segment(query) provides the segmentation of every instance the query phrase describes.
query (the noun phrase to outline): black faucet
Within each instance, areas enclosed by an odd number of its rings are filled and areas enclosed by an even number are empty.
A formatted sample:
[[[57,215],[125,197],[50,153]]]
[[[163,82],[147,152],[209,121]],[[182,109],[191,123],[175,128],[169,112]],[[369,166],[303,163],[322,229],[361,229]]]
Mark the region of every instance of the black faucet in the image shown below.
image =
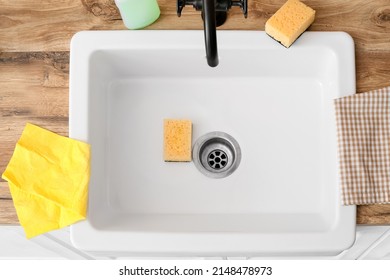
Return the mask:
[[[208,65],[212,67],[216,67],[219,62],[217,44],[216,27],[223,25],[226,20],[227,16],[227,12],[232,6],[236,6],[240,7],[244,14],[245,18],[247,17],[248,5],[246,0],[177,0],[177,14],[180,18],[183,8],[187,5],[191,5],[198,11],[202,11],[202,16],[204,23],[205,44],[206,50],[207,61]]]

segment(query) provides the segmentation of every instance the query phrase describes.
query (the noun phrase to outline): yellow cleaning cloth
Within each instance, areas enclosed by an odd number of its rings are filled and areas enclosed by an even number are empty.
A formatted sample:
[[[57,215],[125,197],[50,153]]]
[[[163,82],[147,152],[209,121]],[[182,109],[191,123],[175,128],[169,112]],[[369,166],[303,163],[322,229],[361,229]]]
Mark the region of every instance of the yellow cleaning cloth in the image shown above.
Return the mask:
[[[11,193],[20,223],[24,229],[28,239],[48,231],[64,227],[86,218],[88,187],[90,172],[90,148],[88,144],[61,136],[31,124],[27,124],[17,144],[13,155],[2,177],[8,181]]]

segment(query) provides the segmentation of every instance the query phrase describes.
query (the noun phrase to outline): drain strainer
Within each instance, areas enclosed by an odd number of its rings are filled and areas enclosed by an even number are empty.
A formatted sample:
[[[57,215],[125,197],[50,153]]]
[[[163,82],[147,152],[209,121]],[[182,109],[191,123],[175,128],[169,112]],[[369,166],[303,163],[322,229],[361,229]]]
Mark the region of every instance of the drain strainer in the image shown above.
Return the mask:
[[[226,153],[221,150],[213,150],[208,156],[208,163],[212,168],[217,170],[222,168],[226,166],[228,161],[228,159]]]
[[[199,138],[195,143],[193,149],[193,158],[195,165],[201,173],[212,178],[223,178],[228,176],[236,170],[241,160],[241,151],[237,141],[231,136],[223,132],[211,132]]]

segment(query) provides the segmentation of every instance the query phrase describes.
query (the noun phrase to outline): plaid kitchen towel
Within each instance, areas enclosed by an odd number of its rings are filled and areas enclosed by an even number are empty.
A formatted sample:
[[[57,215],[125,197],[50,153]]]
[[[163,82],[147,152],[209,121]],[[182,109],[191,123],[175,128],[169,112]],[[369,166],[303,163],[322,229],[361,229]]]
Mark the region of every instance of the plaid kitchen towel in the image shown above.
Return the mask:
[[[364,93],[352,95],[335,100],[338,141],[340,182],[341,186],[341,200],[343,205],[353,205],[381,203],[390,203],[390,102],[390,87],[379,89]]]

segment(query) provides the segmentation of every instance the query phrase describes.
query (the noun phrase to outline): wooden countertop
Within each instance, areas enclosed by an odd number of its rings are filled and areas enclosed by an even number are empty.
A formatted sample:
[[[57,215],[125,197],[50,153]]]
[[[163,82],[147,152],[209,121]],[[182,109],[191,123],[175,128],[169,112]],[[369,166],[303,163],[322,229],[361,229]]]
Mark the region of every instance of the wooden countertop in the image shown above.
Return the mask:
[[[37,2],[25,0],[10,1],[0,0],[0,128],[0,173],[3,173],[26,122],[31,122],[65,136],[68,134],[68,88],[69,66],[69,42],[74,33],[81,30],[107,30],[124,29],[119,13],[114,4],[114,0],[46,0]],[[354,37],[356,49],[357,92],[361,92],[390,85],[390,0],[302,0],[317,11],[316,20],[309,30],[322,31],[345,31]],[[238,9],[231,9],[227,22],[219,29],[264,30],[265,22],[286,0],[249,0],[249,16],[246,20]],[[147,29],[203,29],[200,14],[187,6],[179,20],[176,15],[176,0],[159,0],[161,11],[161,18]],[[390,224],[390,205],[358,206],[357,222],[361,224]],[[18,220],[12,202],[7,183],[0,179],[0,224],[17,224]]]

